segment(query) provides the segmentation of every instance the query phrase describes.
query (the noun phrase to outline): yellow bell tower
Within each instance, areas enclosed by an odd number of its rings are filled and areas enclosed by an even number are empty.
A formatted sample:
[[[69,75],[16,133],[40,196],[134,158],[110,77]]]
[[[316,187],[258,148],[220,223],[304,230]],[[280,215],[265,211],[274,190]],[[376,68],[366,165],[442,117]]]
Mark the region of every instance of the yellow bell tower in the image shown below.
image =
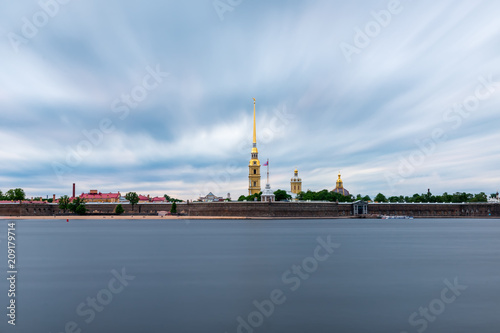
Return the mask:
[[[302,190],[302,182],[298,175],[298,171],[299,170],[295,169],[293,178],[291,178],[291,192],[295,194],[297,194],[301,192]]]
[[[251,159],[249,163],[249,195],[256,194],[260,193],[261,191],[260,178],[261,180],[260,169],[260,162],[258,158],[258,152],[256,144],[256,113],[255,108],[256,100],[257,99],[253,98],[254,103],[253,124],[253,145],[251,153]]]

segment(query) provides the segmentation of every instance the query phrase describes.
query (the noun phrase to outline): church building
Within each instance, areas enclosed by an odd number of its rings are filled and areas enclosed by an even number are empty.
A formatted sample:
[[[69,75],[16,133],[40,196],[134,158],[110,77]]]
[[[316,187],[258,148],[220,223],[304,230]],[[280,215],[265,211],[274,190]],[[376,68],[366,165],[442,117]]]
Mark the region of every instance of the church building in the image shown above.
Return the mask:
[[[343,181],[342,181],[340,172],[339,171],[338,178],[336,184],[336,188],[331,192],[334,192],[339,193],[345,196],[349,196],[350,194],[348,190],[343,187]]]
[[[291,183],[290,181],[291,187],[291,191],[293,194],[297,194],[301,192],[302,190],[302,183],[301,178],[298,177],[298,170],[296,169],[295,168],[294,175],[291,179]]]
[[[251,159],[249,163],[249,195],[257,194],[261,192],[261,187],[260,183],[261,179],[260,170],[260,162],[258,158],[258,152],[256,142],[256,116],[255,105],[256,101],[253,97],[254,104],[253,119],[253,146],[251,152]]]

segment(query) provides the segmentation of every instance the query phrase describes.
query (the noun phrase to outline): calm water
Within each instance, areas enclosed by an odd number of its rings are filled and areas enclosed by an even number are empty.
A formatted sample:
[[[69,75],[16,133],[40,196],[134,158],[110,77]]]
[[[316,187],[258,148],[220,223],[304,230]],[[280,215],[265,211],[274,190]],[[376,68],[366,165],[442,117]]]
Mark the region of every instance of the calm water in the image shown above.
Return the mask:
[[[411,221],[369,220],[197,221],[79,221],[61,221],[17,221],[17,254],[19,274],[17,284],[17,327],[8,326],[5,309],[0,324],[0,332],[207,332],[371,332],[500,332],[500,220],[415,220]],[[0,270],[6,275],[6,247],[7,221],[2,221]],[[0,294],[3,310],[8,302],[6,280],[2,278]],[[318,236],[325,242],[335,243],[337,248],[319,245]],[[450,291],[449,284],[459,284]]]

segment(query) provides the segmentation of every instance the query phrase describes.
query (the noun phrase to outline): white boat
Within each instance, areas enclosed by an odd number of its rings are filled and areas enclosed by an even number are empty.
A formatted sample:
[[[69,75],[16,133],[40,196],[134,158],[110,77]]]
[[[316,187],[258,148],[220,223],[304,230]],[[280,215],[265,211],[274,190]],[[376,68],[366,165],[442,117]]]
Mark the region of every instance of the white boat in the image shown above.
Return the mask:
[[[413,217],[411,216],[396,216],[392,215],[392,216],[387,215],[383,215],[382,214],[381,219],[413,219]]]

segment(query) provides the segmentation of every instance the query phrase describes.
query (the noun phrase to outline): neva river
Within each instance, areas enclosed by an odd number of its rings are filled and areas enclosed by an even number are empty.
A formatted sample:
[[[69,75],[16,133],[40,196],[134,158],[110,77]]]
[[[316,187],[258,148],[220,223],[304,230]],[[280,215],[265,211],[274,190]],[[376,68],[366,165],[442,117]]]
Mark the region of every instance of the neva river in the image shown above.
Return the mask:
[[[16,290],[16,327],[7,324],[8,285],[5,281],[7,269],[7,221],[3,221],[0,234],[2,282],[0,288],[3,311],[0,332],[163,332],[282,332],[286,333],[379,332],[471,332],[500,333],[500,220],[417,219],[413,220],[247,220],[231,221],[135,220],[74,220],[16,221],[16,256],[18,272]]]

